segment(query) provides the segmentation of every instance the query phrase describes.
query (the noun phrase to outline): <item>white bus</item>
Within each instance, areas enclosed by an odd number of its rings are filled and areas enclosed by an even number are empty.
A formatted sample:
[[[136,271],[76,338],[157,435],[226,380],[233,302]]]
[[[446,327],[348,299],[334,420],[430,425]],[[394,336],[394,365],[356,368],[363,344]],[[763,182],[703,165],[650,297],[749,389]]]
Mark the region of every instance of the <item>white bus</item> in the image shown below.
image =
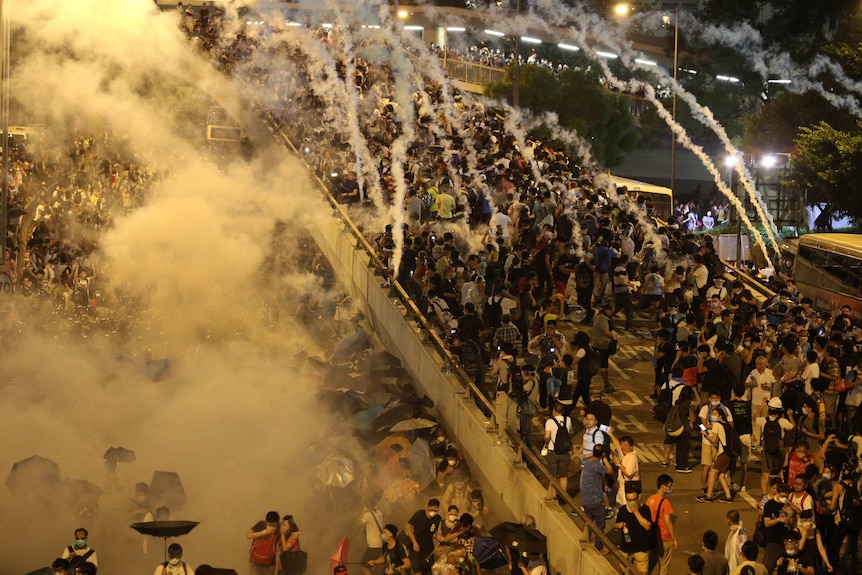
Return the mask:
[[[795,260],[793,268],[793,277],[801,293],[813,299],[813,306],[818,309],[831,310],[848,303],[856,317],[862,317],[862,235],[835,233],[815,233],[802,236],[797,243]]]

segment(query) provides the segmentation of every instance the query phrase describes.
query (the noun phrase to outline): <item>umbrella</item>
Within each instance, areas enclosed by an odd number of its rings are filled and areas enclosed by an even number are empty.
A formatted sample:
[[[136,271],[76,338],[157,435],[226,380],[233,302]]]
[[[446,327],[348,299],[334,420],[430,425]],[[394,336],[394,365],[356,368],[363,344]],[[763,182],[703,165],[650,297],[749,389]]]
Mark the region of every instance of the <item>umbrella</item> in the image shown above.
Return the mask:
[[[111,471],[116,470],[116,465],[121,462],[126,463],[136,461],[136,455],[134,451],[121,447],[111,447],[104,453],[103,457],[106,467]]]
[[[343,537],[340,541],[336,550],[330,558],[330,575],[335,568],[341,565],[346,565],[349,553],[350,541],[348,537]]]
[[[353,353],[360,353],[370,346],[370,340],[363,330],[357,330],[352,333],[347,335],[337,342],[333,350],[332,361],[336,363],[348,359]]]
[[[479,564],[483,569],[494,570],[510,564],[501,546],[500,542],[491,537],[474,537],[473,555]]]
[[[168,507],[173,512],[178,511],[182,509],[186,501],[186,496],[180,478],[176,472],[159,471],[155,471],[152,479],[150,483],[150,501],[153,508],[164,506]]]
[[[30,494],[38,491],[55,489],[60,482],[59,465],[55,462],[37,455],[14,463],[6,482],[7,486],[12,494],[18,496]]]
[[[391,435],[376,444],[376,447],[380,450],[387,448],[391,449],[395,445],[400,446],[403,453],[407,453],[412,446],[412,442],[403,436],[397,435]]]
[[[357,413],[352,419],[353,426],[362,431],[371,430],[372,424],[376,417],[384,411],[384,407],[378,405]]]
[[[375,430],[388,430],[397,423],[405,419],[412,418],[417,410],[417,406],[407,403],[400,402],[387,408],[374,418],[371,427]]]
[[[364,371],[381,370],[397,367],[400,368],[402,365],[400,359],[388,352],[384,351],[367,355],[359,364],[359,368]]]
[[[423,490],[431,484],[436,478],[434,459],[431,454],[429,445],[427,441],[423,439],[417,439],[406,455],[410,464],[411,478],[419,484],[421,490]]]
[[[353,461],[346,457],[336,454],[332,454],[316,467],[315,471],[318,478],[324,485],[335,487],[343,488],[350,484],[355,478]]]
[[[489,534],[499,541],[502,545],[518,549],[521,552],[529,552],[546,553],[546,537],[540,532],[534,529],[525,527],[523,524],[511,522],[503,522],[490,529]]]
[[[435,427],[439,424],[438,423],[424,418],[414,418],[401,421],[390,428],[390,432],[395,432],[412,431],[420,429],[427,429]]]
[[[173,520],[169,521],[155,521],[135,523],[129,526],[142,534],[165,538],[165,561],[167,561],[167,539],[170,537],[176,537],[187,534],[199,524],[200,522],[179,520]]]

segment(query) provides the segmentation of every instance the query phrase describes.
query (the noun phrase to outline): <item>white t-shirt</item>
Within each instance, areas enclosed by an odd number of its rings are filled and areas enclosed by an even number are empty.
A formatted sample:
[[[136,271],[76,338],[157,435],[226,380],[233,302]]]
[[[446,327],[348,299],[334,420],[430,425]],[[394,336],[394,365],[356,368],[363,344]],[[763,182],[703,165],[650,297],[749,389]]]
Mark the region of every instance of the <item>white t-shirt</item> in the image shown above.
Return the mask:
[[[792,492],[788,497],[788,502],[804,511],[813,509],[813,498],[806,492],[804,491],[801,493]]]
[[[560,415],[547,419],[545,426],[545,431],[549,433],[550,437],[547,447],[549,451],[554,451],[554,442],[558,431],[560,427],[557,422],[562,425],[564,416]],[[565,417],[565,425],[571,437],[572,431],[572,422],[571,417]]]
[[[813,392],[812,383],[813,378],[819,378],[820,375],[819,364],[815,362],[805,366],[800,376],[804,383],[805,393],[810,396]]]
[[[502,236],[505,240],[510,238],[510,232],[509,227],[511,220],[508,215],[502,212],[497,212],[492,215],[490,222],[492,233],[496,233],[496,226],[502,226]]]
[[[753,405],[761,405],[767,402],[772,396],[771,390],[773,385],[776,381],[771,370],[767,367],[762,374],[755,369],[749,374],[749,379],[754,379],[756,386],[749,388],[751,395],[751,400]],[[763,389],[763,386],[767,386],[769,389]]]
[[[383,519],[382,514],[378,511],[373,512],[366,510],[361,517],[361,521],[365,528],[367,548],[382,548],[383,544],[381,533],[381,529],[383,525]]]

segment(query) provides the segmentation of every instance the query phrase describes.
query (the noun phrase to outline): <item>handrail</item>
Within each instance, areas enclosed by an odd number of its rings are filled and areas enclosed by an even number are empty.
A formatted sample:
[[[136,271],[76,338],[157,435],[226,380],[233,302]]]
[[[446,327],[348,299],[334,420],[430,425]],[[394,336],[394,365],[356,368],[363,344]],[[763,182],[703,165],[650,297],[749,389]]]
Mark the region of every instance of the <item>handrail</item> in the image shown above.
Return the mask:
[[[486,395],[463,369],[444,341],[430,325],[413,300],[377,256],[368,241],[345,212],[343,206],[334,199],[323,181],[302,157],[293,143],[268,111],[262,111],[272,128],[303,163],[311,174],[323,196],[336,211],[340,220],[344,223],[364,249],[375,267],[389,278],[391,287],[395,290],[399,300],[431,342],[452,374],[461,385],[467,389],[469,395],[480,410],[490,417],[494,412],[494,406]],[[610,553],[607,558],[612,557],[619,572],[631,575],[640,575],[627,558],[610,540],[606,534],[595,524],[563,489],[558,480],[548,471],[543,460],[527,447],[518,434],[507,427],[507,435],[517,448],[517,454],[526,456],[543,477],[554,487],[559,495],[588,530],[609,549]]]

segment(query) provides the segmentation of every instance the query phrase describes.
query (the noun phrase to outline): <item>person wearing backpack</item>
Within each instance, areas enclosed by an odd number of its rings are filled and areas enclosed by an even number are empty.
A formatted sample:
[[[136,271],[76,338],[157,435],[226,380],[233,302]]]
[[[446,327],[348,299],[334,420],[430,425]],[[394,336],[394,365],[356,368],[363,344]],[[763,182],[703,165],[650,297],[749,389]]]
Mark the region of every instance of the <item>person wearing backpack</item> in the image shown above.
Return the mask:
[[[702,489],[706,489],[710,473],[719,453],[719,445],[712,436],[714,426],[720,422],[713,413],[717,410],[722,414],[721,422],[733,424],[733,419],[728,408],[721,402],[720,391],[711,389],[708,393],[708,402],[701,407],[698,414],[699,422],[707,432],[701,432],[702,438],[701,460],[702,470]],[[723,445],[727,445],[726,439]]]
[[[74,534],[75,538],[75,545],[68,546],[62,551],[61,558],[70,561],[70,573],[74,573],[77,566],[87,562],[91,563],[96,566],[98,566],[96,551],[88,546],[88,530],[82,527],[75,530]]]
[[[249,570],[251,575],[273,575],[276,570],[276,552],[278,540],[278,531],[280,520],[278,511],[268,511],[264,521],[257,522],[247,533],[246,538],[252,541],[249,556]]]
[[[604,532],[607,516],[604,500],[605,496],[605,476],[612,472],[603,444],[597,444],[593,448],[588,458],[584,460],[580,478],[580,487],[583,509],[587,516],[594,521],[600,530]],[[602,545],[602,541],[596,540],[593,546],[603,555],[607,555],[610,551]]]
[[[194,569],[182,560],[183,550],[181,546],[176,543],[172,543],[168,548],[167,552],[168,556],[168,560],[163,563],[158,564],[155,569],[154,575],[195,575]]]
[[[552,409],[552,416],[545,422],[543,455],[546,459],[548,470],[559,482],[563,491],[567,490],[569,465],[572,459],[572,446],[571,435],[573,430],[570,418],[563,415],[563,405],[555,403]],[[557,494],[555,487],[551,484],[548,488],[545,502],[555,502]]]
[[[494,422],[497,432],[496,445],[508,445],[507,427],[514,428],[515,404],[512,397],[513,380],[521,377],[520,370],[515,364],[515,359],[510,345],[499,345],[498,350],[498,359],[492,367],[491,374],[496,377],[497,382],[494,403],[495,408],[494,415]],[[513,386],[523,390],[523,383],[521,380],[520,385]]]
[[[830,563],[841,572],[855,574],[858,560],[858,543],[860,531],[862,524],[862,504],[858,487],[859,473],[854,469],[846,468],[842,470],[840,480],[833,485],[833,494],[830,509],[835,511],[835,533],[831,539],[828,554]],[[847,543],[844,555],[840,555],[841,548],[846,538]],[[845,556],[849,565],[843,570]]]
[[[760,429],[761,462],[762,460],[761,487],[763,493],[768,493],[769,477],[778,477],[782,474],[784,459],[784,433],[793,429],[793,425],[783,417],[783,405],[779,397],[772,397],[766,404],[768,411],[767,416],[758,417],[755,421],[754,429]]]

